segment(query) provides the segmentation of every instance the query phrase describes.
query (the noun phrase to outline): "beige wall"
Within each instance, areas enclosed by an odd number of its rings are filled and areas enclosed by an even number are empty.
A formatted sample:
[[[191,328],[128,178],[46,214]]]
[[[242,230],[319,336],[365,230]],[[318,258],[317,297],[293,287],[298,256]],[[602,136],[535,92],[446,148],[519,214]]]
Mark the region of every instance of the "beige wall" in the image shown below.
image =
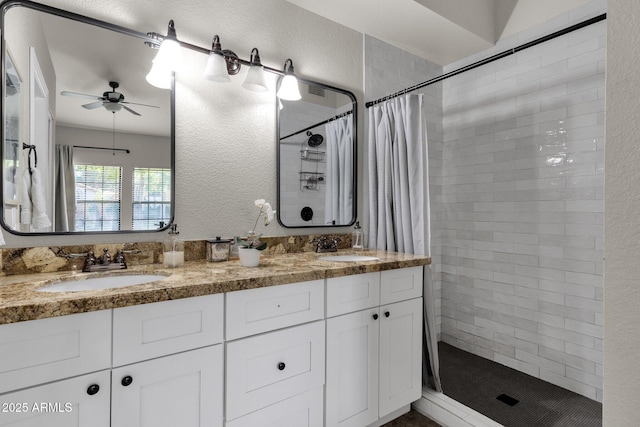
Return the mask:
[[[637,0],[608,1],[608,24],[606,112],[605,198],[604,328],[604,426],[611,427],[637,426],[640,421],[640,407],[637,402],[640,395],[640,264],[638,257],[640,238],[640,110],[638,106],[640,98],[640,75],[638,68],[640,56],[640,4]]]
[[[240,87],[246,74],[246,67],[226,85],[215,84],[200,77],[206,61],[205,55],[186,50],[183,56],[185,64],[176,81],[176,219],[184,239],[200,239],[218,235],[229,236],[246,232],[252,225],[257,213],[253,201],[259,198],[267,199],[275,206],[276,199],[275,114],[275,75],[268,78],[272,88],[266,93],[249,92]],[[263,65],[281,69],[286,59],[292,57],[297,75],[353,91],[362,103],[362,35],[319,17],[282,0],[219,0],[208,2],[200,0],[143,0],[134,2],[127,0],[98,1],[70,0],[48,0],[43,3],[124,26],[142,32],[153,31],[165,34],[169,19],[174,19],[179,39],[204,47],[210,47],[213,35],[219,34],[223,48],[234,50],[240,57],[248,59],[251,49],[258,46]],[[109,243],[162,240],[163,233],[66,237],[20,237],[4,232],[8,247],[34,246],[96,242]],[[260,229],[267,235],[288,235],[303,231],[284,229],[274,222],[266,229]]]

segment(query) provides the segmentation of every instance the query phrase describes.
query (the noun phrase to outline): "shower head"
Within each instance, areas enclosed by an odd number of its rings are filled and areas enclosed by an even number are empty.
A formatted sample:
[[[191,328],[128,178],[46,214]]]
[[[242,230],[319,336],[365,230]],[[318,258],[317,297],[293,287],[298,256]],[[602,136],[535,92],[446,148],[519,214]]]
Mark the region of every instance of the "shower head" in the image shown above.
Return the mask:
[[[307,131],[307,136],[309,137],[307,141],[307,144],[311,147],[316,147],[322,144],[324,139],[323,135],[317,134],[312,134],[312,132],[311,131]]]

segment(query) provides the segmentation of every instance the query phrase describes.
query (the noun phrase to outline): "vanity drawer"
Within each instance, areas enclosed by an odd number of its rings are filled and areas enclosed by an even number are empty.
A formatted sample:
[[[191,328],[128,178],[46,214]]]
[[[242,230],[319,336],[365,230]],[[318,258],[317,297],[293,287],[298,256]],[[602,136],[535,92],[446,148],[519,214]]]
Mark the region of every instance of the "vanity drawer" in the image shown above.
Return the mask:
[[[144,360],[223,342],[224,299],[223,294],[209,295],[114,309],[113,320],[113,367],[120,366]]]
[[[325,345],[325,321],[313,323],[273,332],[228,343],[226,349],[226,419],[231,420],[266,407],[308,390],[324,385]]]
[[[423,267],[419,266],[400,269],[381,271],[381,289],[380,304],[387,304],[402,301],[422,296],[423,288]]]
[[[256,334],[321,319],[324,317],[324,280],[319,280],[309,281],[277,286],[232,292],[226,294],[226,340],[232,340]]]
[[[249,414],[233,420],[226,423],[226,427],[254,427],[258,426],[265,427],[323,427],[324,424],[323,387],[319,387],[308,391]]]
[[[331,317],[377,306],[380,304],[380,272],[367,273],[333,278],[327,278],[327,317]]]
[[[0,393],[109,368],[111,348],[111,310],[98,311],[9,324],[0,326]]]

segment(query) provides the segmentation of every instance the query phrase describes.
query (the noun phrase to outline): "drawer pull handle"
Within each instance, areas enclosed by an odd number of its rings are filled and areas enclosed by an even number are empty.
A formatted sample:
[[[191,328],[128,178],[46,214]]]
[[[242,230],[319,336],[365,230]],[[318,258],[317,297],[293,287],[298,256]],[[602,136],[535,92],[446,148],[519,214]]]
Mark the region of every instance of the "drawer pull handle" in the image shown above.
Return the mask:
[[[98,393],[100,388],[98,384],[93,384],[89,386],[87,390],[87,394],[91,396],[96,394]]]
[[[121,383],[122,385],[126,387],[132,384],[133,380],[134,379],[130,376],[126,376],[122,378]]]
[[[386,318],[387,316],[387,319],[390,315],[390,312],[388,311],[387,310],[384,314]]]
[[[373,319],[376,320],[377,320],[379,316],[378,315],[376,312],[374,315],[373,313]]]
[[[278,365],[278,369],[282,371],[283,370],[284,370],[286,366],[284,362],[280,362]]]

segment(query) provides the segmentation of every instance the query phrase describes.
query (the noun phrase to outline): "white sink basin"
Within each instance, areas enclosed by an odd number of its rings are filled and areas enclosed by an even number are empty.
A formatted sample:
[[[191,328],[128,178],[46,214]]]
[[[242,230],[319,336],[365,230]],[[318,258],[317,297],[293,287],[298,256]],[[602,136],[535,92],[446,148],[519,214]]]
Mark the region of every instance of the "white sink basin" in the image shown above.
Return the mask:
[[[379,260],[379,258],[371,256],[357,255],[336,255],[332,256],[324,256],[317,259],[324,261],[341,262],[353,262],[368,261],[372,261]]]
[[[167,276],[162,275],[144,274],[139,275],[131,274],[125,275],[117,275],[102,277],[93,277],[77,280],[66,280],[53,283],[38,289],[39,292],[67,292],[108,289],[123,287],[148,283],[165,279]]]

